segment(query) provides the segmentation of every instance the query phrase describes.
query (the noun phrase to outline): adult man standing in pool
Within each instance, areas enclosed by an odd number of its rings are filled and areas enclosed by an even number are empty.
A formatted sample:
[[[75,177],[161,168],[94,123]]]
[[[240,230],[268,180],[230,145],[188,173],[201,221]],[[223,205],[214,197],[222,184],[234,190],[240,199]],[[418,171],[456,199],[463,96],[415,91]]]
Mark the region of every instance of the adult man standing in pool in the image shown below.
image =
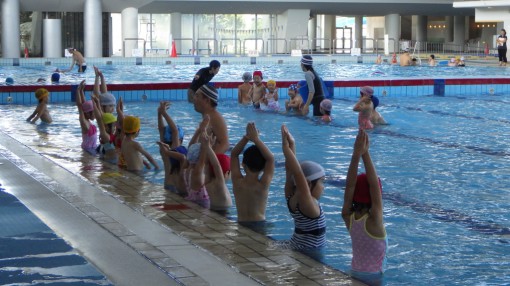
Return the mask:
[[[499,62],[499,66],[506,66],[507,60],[507,55],[506,57],[507,50],[507,46],[506,44],[507,40],[506,31],[505,29],[501,29],[500,35],[498,36],[497,41],[498,52]]]
[[[219,71],[221,66],[220,62],[216,60],[212,60],[209,64],[209,67],[205,67],[200,69],[195,75],[191,83],[187,93],[188,97],[188,102],[193,102],[193,96],[201,86],[209,83],[212,79]]]
[[[76,64],[78,67],[78,72],[85,72],[85,71],[87,67],[85,60],[83,56],[79,51],[74,48],[69,48],[68,51],[72,56],[72,63],[68,70],[61,70],[57,69],[56,72],[62,72],[62,73],[71,71]]]
[[[215,88],[207,85],[203,85],[195,92],[193,102],[195,111],[200,112],[204,118],[207,114],[210,119],[207,132],[208,134],[212,134],[216,139],[212,148],[215,154],[224,154],[229,148],[228,129],[225,121],[221,113],[218,112],[216,108],[218,101],[218,94]],[[201,134],[195,134],[195,136],[199,136]]]
[[[301,67],[305,74],[305,78],[307,83],[308,89],[308,97],[304,103],[301,109],[303,115],[307,115],[309,112],[309,105],[313,105],[313,116],[322,116],[320,109],[320,103],[324,98],[324,94],[320,77],[317,73],[313,68],[313,58],[309,55],[304,55],[301,60]]]

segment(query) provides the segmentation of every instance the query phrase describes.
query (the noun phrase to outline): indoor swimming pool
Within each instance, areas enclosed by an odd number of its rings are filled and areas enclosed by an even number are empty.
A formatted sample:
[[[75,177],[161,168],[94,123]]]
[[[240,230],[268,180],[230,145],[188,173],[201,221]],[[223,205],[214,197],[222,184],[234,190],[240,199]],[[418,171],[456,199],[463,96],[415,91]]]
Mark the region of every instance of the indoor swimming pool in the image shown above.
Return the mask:
[[[480,78],[487,77],[510,76],[510,70],[498,67],[476,66],[456,67],[450,67],[443,65],[432,67],[427,66],[403,67],[388,64],[376,65],[369,63],[362,64],[322,63],[325,57],[317,57],[317,62],[314,67],[324,80],[358,79],[377,78],[385,79],[390,78],[457,78],[476,77]],[[190,81],[199,69],[208,65],[209,59],[202,59],[202,63],[198,65],[188,64],[148,65],[105,65],[101,63],[96,64],[103,72],[108,83],[150,83]],[[242,81],[241,76],[245,71],[252,72],[260,69],[264,75],[264,81],[271,79],[278,81],[301,80],[303,76],[298,57],[281,64],[276,64],[274,60],[266,63],[250,64],[223,64],[219,73],[214,77],[213,82],[232,81]],[[3,85],[7,77],[13,78],[15,85],[42,85],[51,83],[51,75],[58,66],[3,66],[0,70],[0,80]],[[61,74],[59,85],[77,84],[84,79],[91,85],[94,81],[94,71],[90,62],[89,67],[84,74],[73,72]],[[43,83],[36,82],[40,78],[46,79]]]
[[[386,285],[418,285],[426,281],[435,285],[503,285],[510,280],[510,261],[506,258],[510,252],[510,189],[506,181],[510,165],[510,121],[507,117],[508,94],[495,96],[481,95],[470,96],[450,95],[443,97],[428,96],[406,97],[381,97],[379,111],[390,124],[370,131],[371,153],[383,186],[384,214],[389,243],[387,269],[384,276]],[[286,207],[282,187],[284,180],[284,159],[281,149],[280,126],[286,124],[298,143],[297,155],[300,160],[311,160],[321,163],[326,170],[325,190],[321,201],[327,220],[327,246],[313,257],[344,272],[349,273],[351,254],[351,243],[341,217],[345,179],[354,141],[357,131],[357,115],[352,110],[355,98],[333,99],[333,123],[325,124],[308,117],[255,111],[251,107],[239,106],[233,101],[222,101],[218,109],[223,113],[229,129],[230,146],[234,145],[244,134],[247,122],[255,122],[263,140],[275,155],[276,167],[269,195],[265,227],[258,229],[274,240],[290,239],[294,226]],[[98,167],[82,164],[81,137],[76,108],[73,104],[51,104],[49,108],[55,123],[34,125],[26,123],[25,119],[33,110],[34,106],[0,105],[4,132],[48,157],[75,173],[86,170],[100,177],[104,175]],[[157,102],[128,102],[125,107],[125,114],[140,116],[142,125],[138,139],[162,166],[157,145]],[[200,119],[200,115],[186,101],[174,102],[169,112],[177,123],[185,130],[185,144],[189,141]],[[143,178],[154,183],[160,194],[164,172],[146,171]],[[237,212],[233,206],[225,216],[235,221]],[[144,207],[150,207],[156,199],[149,194]],[[241,74],[244,67],[236,67],[236,74]],[[219,73],[227,75],[228,68]]]

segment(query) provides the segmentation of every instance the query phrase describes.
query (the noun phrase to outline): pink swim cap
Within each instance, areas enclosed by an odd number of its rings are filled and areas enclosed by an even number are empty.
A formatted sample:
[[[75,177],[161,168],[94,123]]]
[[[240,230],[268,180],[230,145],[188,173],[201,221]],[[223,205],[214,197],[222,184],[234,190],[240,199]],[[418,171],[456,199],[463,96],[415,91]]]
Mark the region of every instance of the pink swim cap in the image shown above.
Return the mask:
[[[82,109],[84,113],[92,112],[93,110],[93,104],[91,100],[88,100],[82,103]]]

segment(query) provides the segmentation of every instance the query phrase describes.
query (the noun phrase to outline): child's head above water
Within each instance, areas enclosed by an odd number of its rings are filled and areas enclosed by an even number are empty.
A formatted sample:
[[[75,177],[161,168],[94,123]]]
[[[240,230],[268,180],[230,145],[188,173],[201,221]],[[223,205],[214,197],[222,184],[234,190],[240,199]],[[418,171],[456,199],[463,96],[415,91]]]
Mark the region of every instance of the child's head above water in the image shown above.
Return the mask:
[[[326,115],[330,115],[332,108],[332,101],[328,99],[323,99],[320,104],[321,112]]]
[[[187,159],[190,164],[195,164],[198,162],[200,154],[201,144],[202,143],[195,143],[190,146],[189,147],[187,155]]]
[[[117,121],[116,117],[111,113],[103,113],[102,117],[103,123],[109,134],[113,134],[115,130],[114,131],[116,121]]]
[[[172,131],[170,127],[169,126],[165,126],[164,137],[164,143],[171,145],[172,143]],[[179,126],[177,125],[178,132],[179,136],[180,143],[182,143],[184,137],[184,133],[183,129]]]
[[[124,133],[128,135],[137,133],[140,129],[140,120],[138,117],[132,116],[126,116],[123,120],[123,125]]]
[[[40,88],[35,91],[35,96],[38,101],[41,102],[45,99],[49,97],[49,91],[47,89],[43,88]]]
[[[296,94],[298,90],[298,89],[296,84],[291,84],[288,89],[288,93],[289,97],[293,98],[293,96],[294,98]]]
[[[271,80],[267,81],[267,86],[268,90],[273,91],[276,89],[276,82],[274,80]]]
[[[242,79],[245,82],[250,82],[252,80],[252,76],[250,72],[245,72],[244,74],[243,72]]]
[[[369,97],[373,96],[374,91],[372,87],[368,86],[364,86],[360,88],[360,95],[363,96],[369,96]]]
[[[254,82],[259,83],[263,80],[263,75],[261,71],[257,70],[253,72],[253,78]]]
[[[249,147],[243,152],[243,157],[242,164],[248,168],[251,172],[257,173],[261,172],[264,168],[266,163],[266,161],[264,157],[257,146],[253,145]]]
[[[103,108],[103,111],[106,112],[112,113],[114,110],[116,103],[116,99],[112,93],[106,92],[107,93],[102,93],[99,98],[100,98],[100,103]]]

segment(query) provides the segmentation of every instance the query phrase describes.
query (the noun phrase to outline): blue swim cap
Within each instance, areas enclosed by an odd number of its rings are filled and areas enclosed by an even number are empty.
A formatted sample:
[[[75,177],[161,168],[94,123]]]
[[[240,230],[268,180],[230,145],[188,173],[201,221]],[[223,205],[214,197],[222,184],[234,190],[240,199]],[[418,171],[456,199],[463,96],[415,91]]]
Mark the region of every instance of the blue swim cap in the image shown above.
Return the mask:
[[[165,126],[164,137],[164,142],[167,143],[171,143],[172,139],[172,132],[170,127],[169,126]],[[184,137],[184,133],[183,129],[179,126],[177,126],[178,131],[179,135],[179,139],[182,140]]]
[[[306,102],[308,98],[309,88],[308,90],[307,82],[305,80],[301,80],[303,81],[298,82],[299,87],[298,91],[303,100],[303,102]]]
[[[58,73],[53,73],[51,76],[51,81],[54,82],[59,82],[60,76],[60,74]]]
[[[187,156],[188,151],[185,146],[179,146],[174,149],[171,150],[174,151],[175,151],[180,153],[186,156]],[[172,166],[174,166],[179,167],[180,165],[178,160],[171,158],[170,157],[170,162]]]
[[[14,82],[13,78],[9,77],[8,78],[7,77],[5,81],[6,83],[6,84],[10,85],[14,84]]]

